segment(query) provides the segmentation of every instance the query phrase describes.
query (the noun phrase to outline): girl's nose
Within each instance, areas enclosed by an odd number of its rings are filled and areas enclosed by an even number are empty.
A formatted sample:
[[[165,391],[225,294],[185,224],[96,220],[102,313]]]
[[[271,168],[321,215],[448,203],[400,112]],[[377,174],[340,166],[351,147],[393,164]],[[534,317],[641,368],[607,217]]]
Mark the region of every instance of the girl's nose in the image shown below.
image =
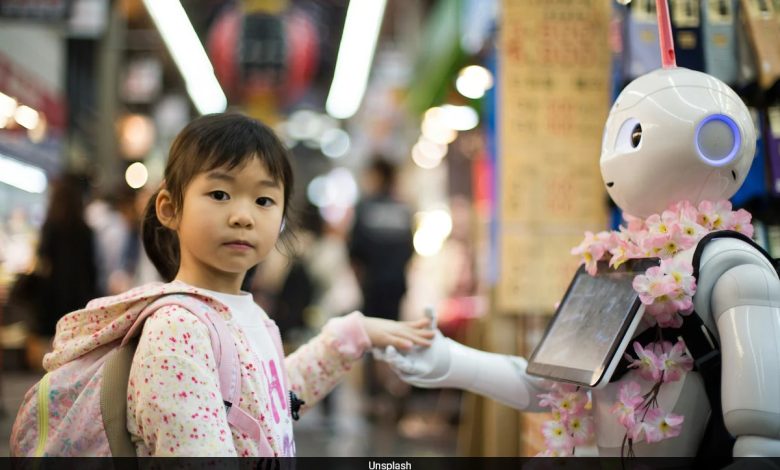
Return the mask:
[[[249,211],[242,207],[237,207],[230,215],[229,223],[232,227],[249,228],[253,227],[253,222],[252,218],[249,213]]]

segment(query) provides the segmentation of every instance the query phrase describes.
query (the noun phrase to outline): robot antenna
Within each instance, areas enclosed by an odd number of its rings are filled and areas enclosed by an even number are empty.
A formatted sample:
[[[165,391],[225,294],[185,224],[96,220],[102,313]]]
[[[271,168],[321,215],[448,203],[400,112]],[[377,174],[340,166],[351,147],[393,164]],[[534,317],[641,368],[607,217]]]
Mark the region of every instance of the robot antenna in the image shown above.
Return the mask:
[[[668,0],[656,0],[656,6],[659,38],[661,53],[662,65],[664,69],[676,68],[676,59],[669,11]]]

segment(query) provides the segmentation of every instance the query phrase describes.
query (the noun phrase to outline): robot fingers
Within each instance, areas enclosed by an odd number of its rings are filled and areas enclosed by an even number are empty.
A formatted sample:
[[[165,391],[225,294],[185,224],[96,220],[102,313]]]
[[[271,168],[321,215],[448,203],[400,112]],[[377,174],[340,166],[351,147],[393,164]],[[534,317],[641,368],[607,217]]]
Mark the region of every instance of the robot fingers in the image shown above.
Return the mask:
[[[436,312],[433,306],[427,306],[424,311],[425,316],[430,320],[430,324],[429,328],[432,330],[436,330],[437,328],[437,319]]]

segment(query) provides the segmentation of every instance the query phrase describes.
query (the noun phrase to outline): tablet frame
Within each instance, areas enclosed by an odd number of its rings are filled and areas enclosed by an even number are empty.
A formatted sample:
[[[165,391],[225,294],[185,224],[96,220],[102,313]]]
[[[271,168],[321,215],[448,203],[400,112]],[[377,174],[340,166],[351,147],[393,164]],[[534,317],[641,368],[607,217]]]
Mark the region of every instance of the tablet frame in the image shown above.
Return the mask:
[[[606,359],[597,369],[591,370],[567,367],[553,364],[538,362],[536,356],[542,346],[547,339],[563,307],[568,299],[578,277],[582,275],[589,275],[582,264],[571,281],[563,298],[552,319],[548,324],[542,337],[528,361],[527,372],[532,375],[556,381],[569,383],[589,388],[601,388],[608,383],[640,322],[644,314],[645,309],[637,294],[628,314],[624,318],[618,334],[613,339]],[[659,258],[631,259],[616,269],[610,268],[606,261],[598,261],[596,277],[600,274],[608,274],[620,272],[632,272],[638,275],[643,274],[648,268],[659,265]]]

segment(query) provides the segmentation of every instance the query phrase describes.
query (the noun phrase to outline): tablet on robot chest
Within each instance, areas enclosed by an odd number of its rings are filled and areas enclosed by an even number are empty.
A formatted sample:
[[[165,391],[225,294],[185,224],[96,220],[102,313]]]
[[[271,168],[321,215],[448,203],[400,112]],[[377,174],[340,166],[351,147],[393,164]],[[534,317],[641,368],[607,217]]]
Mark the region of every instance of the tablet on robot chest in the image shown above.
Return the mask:
[[[606,262],[599,262],[596,276],[590,276],[583,267],[579,267],[541,341],[530,358],[527,370],[532,375],[591,388],[599,388],[608,382],[641,319],[644,309],[632,285],[634,278],[650,267],[658,264],[658,259],[642,259],[627,261],[617,269],[610,268]]]

